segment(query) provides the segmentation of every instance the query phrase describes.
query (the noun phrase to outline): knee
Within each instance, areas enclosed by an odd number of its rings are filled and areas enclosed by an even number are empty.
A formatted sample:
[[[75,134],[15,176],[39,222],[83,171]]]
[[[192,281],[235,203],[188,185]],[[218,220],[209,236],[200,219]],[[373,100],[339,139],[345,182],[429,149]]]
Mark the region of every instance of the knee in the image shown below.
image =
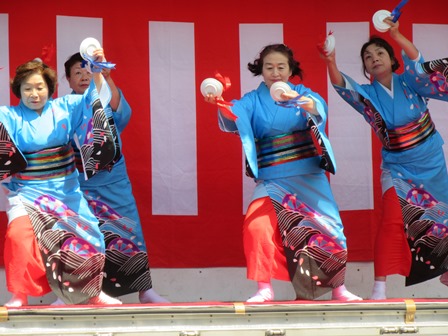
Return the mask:
[[[5,245],[8,241],[9,243],[14,242],[22,246],[25,244],[32,244],[30,239],[34,239],[34,234],[33,229],[29,220],[28,216],[22,216],[15,219],[9,223],[6,233],[5,238]]]

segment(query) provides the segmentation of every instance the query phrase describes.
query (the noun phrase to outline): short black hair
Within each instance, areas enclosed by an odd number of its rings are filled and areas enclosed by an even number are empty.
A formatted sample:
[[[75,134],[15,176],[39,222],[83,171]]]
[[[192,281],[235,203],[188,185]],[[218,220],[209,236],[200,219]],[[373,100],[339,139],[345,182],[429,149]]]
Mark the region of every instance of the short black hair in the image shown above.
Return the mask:
[[[392,72],[395,72],[400,66],[400,64],[398,60],[395,55],[393,47],[384,39],[378,36],[374,35],[372,35],[369,40],[369,41],[364,44],[361,49],[360,55],[362,60],[363,66],[363,71],[364,75],[368,80],[369,78],[366,69],[364,61],[364,54],[367,47],[373,44],[379,47],[381,47],[385,49],[389,55],[392,62]]]
[[[79,52],[76,53],[70,56],[64,64],[66,78],[68,78],[70,77],[70,73],[72,66],[78,62],[81,62],[81,64],[84,60]]]
[[[302,69],[300,68],[300,64],[294,57],[293,51],[288,47],[284,44],[272,44],[264,47],[260,53],[258,58],[252,63],[248,63],[248,67],[249,71],[253,73],[255,77],[262,74],[264,59],[267,55],[273,52],[277,52],[282,54],[288,58],[288,62],[291,73],[291,77],[298,76],[302,79],[303,73]]]

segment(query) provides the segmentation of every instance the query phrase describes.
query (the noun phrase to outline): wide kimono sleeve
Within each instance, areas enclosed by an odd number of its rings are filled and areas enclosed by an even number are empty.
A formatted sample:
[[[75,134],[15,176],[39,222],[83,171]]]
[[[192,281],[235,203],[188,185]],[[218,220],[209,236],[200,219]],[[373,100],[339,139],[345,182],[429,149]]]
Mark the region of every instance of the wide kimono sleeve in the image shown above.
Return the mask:
[[[343,73],[341,73],[344,78],[345,82],[345,87],[334,85],[333,86],[339,96],[361,114],[364,115],[365,111],[366,104],[365,103],[365,99],[369,97],[363,86],[359,84],[355,81],[349,76]]]
[[[383,119],[381,116],[381,106],[378,105],[375,91],[371,84],[359,84],[346,74],[341,73],[345,80],[345,87],[334,85],[333,86],[340,97],[360,113],[372,128],[376,131],[380,128],[384,128],[385,127]]]
[[[236,115],[237,119],[235,121],[225,118],[222,113],[218,110],[218,121],[220,129],[225,132],[232,132],[238,134],[240,137],[248,165],[252,174],[256,177],[258,176],[257,154],[256,149],[254,132],[252,128],[251,121],[255,106],[254,101],[256,95],[256,91],[251,91],[238,100],[233,100],[230,102],[234,105],[231,106],[232,113]]]
[[[10,176],[25,169],[27,166],[27,162],[21,151],[17,147],[12,137],[15,132],[15,128],[14,117],[16,113],[12,107],[1,106],[0,109],[0,181],[5,179]]]
[[[313,132],[322,151],[321,158],[320,167],[333,174],[336,174],[336,163],[331,144],[325,130],[328,114],[328,106],[323,98],[318,94],[307,88],[302,85],[299,85],[294,88],[299,94],[305,96],[314,100],[315,104],[315,111],[317,111],[317,115],[303,110],[308,120],[308,124]]]
[[[72,122],[75,133],[74,140],[80,151],[86,180],[102,169],[109,168],[119,150],[118,143],[114,134],[114,125],[112,125],[103,106],[108,106],[110,99],[110,90],[104,80],[103,82],[102,91],[99,96],[93,80],[88,88],[81,97],[81,102],[74,107],[71,114]],[[104,92],[103,90],[109,90],[109,92]]]
[[[402,56],[405,68],[404,76],[406,84],[408,85],[422,97],[445,101],[448,101],[448,93],[446,79],[443,75],[437,72],[428,74],[419,69],[420,65],[425,62],[421,54],[419,56],[416,60],[409,59],[403,51]]]
[[[238,100],[235,99],[231,101],[232,105],[230,108],[237,117],[236,121],[231,120],[225,117],[219,109],[218,112],[218,123],[221,130],[225,132],[229,132],[238,133],[238,123],[245,128],[250,128],[250,120],[251,120],[254,108],[254,103],[255,91],[251,91]]]
[[[334,85],[333,86],[342,99],[344,100],[363,116],[367,123],[371,126],[378,137],[383,144],[388,144],[389,141],[386,124],[382,115],[381,114],[381,108],[378,104],[379,99],[376,96],[375,90],[373,86],[369,84],[360,85],[348,76],[342,73],[345,80],[345,87]]]
[[[114,112],[109,103],[104,110],[108,119],[108,120],[115,144],[116,150],[114,159],[110,163],[107,167],[108,170],[112,169],[113,165],[120,160],[122,154],[121,151],[121,143],[120,134],[123,132],[129,121],[132,113],[131,107],[125,98],[121,90],[117,88],[120,96],[119,105]]]
[[[129,104],[125,98],[121,90],[119,89],[118,89],[120,97],[119,104],[116,111],[112,111],[112,115],[118,132],[121,133],[130,121],[132,110]]]

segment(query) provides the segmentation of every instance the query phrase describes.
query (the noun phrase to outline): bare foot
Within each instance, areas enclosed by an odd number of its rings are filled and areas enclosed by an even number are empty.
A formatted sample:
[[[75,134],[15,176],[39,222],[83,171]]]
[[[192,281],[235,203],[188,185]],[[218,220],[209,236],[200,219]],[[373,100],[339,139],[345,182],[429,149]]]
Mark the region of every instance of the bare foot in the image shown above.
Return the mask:
[[[26,294],[20,293],[13,293],[13,295],[11,299],[6,303],[5,302],[4,306],[9,307],[20,307],[26,305],[28,305],[28,298]]]
[[[139,292],[139,299],[140,303],[168,303],[170,302],[166,299],[162,297],[157,293],[155,291],[152,287],[151,289],[145,291]]]
[[[88,300],[88,304],[99,305],[112,305],[121,304],[123,303],[119,300],[110,296],[103,292],[101,292],[99,296],[93,297]]]

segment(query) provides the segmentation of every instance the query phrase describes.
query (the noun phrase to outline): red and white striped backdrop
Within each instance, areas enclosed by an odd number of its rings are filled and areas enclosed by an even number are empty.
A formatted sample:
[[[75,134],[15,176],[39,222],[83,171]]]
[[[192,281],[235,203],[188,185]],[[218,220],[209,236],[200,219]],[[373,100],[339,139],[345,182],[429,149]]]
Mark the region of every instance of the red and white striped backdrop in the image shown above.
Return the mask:
[[[203,102],[198,88],[201,81],[217,70],[232,79],[232,87],[225,95],[225,99],[238,98],[243,93],[255,87],[260,80],[251,76],[245,67],[267,43],[283,42],[293,48],[305,72],[304,84],[321,94],[329,102],[328,132],[336,154],[338,173],[330,179],[345,225],[351,261],[371,260],[374,234],[380,213],[379,144],[362,118],[338,97],[328,82],[325,65],[318,55],[316,45],[329,29],[335,32],[338,60],[341,70],[364,82],[358,50],[371,33],[376,33],[369,20],[377,9],[391,9],[399,2],[382,0],[371,2],[322,0],[318,1],[297,1],[278,4],[267,1],[244,1],[232,0],[220,3],[173,0],[142,5],[140,1],[109,0],[101,4],[42,0],[38,2],[26,1],[0,1],[0,105],[17,104],[17,99],[11,95],[8,85],[16,66],[32,58],[41,57],[59,72],[59,95],[69,92],[62,65],[69,55],[77,51],[83,38],[91,36],[101,41],[109,61],[118,64],[112,76],[133,108],[133,117],[123,136],[125,154],[149,249],[152,267],[211,267],[244,266],[241,231],[244,214],[253,185],[243,172],[243,156],[239,139],[233,135],[220,132],[217,125],[216,108]],[[412,0],[404,7],[400,25],[402,32],[414,41],[427,59],[448,56],[448,25],[442,0],[431,1],[431,8],[425,9],[423,0]],[[448,135],[447,105],[431,101],[430,107],[438,129],[446,139]]]

